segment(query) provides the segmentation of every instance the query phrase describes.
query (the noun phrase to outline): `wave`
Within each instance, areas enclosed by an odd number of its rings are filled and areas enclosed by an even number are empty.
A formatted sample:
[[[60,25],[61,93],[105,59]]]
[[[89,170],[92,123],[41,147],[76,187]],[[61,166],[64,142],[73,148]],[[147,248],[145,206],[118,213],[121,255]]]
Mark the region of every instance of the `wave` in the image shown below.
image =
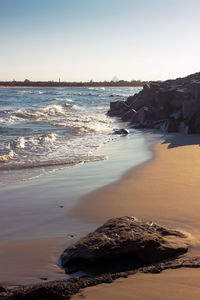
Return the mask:
[[[17,139],[10,142],[9,143],[7,147],[13,149],[20,148],[22,149],[26,147],[26,141],[24,137],[21,137],[17,138]]]
[[[44,120],[50,120],[52,116],[53,117],[65,116],[66,118],[66,115],[71,109],[78,110],[80,106],[76,105],[71,105],[70,101],[66,101],[63,105],[59,104],[53,104],[42,107],[34,108],[35,107],[23,108],[19,109],[14,111],[15,110],[6,110],[0,111],[0,122],[1,124],[10,125],[20,123],[26,121],[27,119]]]
[[[0,117],[0,124],[9,125],[11,125],[21,122],[21,118],[18,117],[14,115],[12,115],[10,116]]]
[[[30,151],[33,147],[34,146],[40,146],[44,147],[45,146],[49,146],[49,144],[54,144],[57,138],[57,135],[53,133],[47,133],[42,135],[34,137],[33,136],[29,137],[20,137],[9,142],[6,147],[7,149],[11,149],[15,151],[17,150],[15,149],[26,149],[24,150],[30,149]]]
[[[60,114],[65,114],[67,108],[66,104],[65,106],[59,105],[53,104],[55,105],[49,105],[45,107],[37,108],[31,108],[21,109],[17,110],[14,114],[18,117],[23,118],[38,118]]]
[[[93,96],[99,97],[97,96],[101,96],[103,95],[98,95],[98,93],[86,92],[70,92],[66,94],[69,96],[81,96],[85,97],[90,96],[88,97]]]
[[[65,165],[72,165],[89,162],[93,162],[98,161],[105,160],[108,158],[104,155],[97,155],[99,156],[81,157],[77,159],[67,160],[52,161],[54,160],[36,162],[28,163],[18,163],[11,165],[0,165],[0,170],[9,170],[26,169],[44,167],[58,166]],[[0,161],[1,163],[1,159]]]
[[[40,94],[38,95],[45,93],[41,91],[34,91],[24,90],[22,91],[18,91],[15,93],[22,94]]]
[[[73,102],[73,100],[68,98],[63,98],[65,99],[61,98],[56,98],[54,100],[56,101],[60,101]]]
[[[15,154],[13,150],[9,151],[8,153],[1,155],[0,156],[0,163],[5,163],[9,161],[13,158]]]

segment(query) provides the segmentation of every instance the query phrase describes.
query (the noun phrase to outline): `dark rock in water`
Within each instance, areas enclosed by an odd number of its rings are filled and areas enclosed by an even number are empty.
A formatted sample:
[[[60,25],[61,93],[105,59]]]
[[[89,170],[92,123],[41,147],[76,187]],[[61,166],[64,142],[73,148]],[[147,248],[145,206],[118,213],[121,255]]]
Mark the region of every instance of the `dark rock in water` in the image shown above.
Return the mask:
[[[117,134],[122,135],[120,134],[126,135],[130,133],[128,129],[118,129],[120,130],[116,130],[115,129],[114,134]]]
[[[8,291],[4,288],[5,287],[0,286],[0,293],[4,293]]]
[[[120,105],[120,111],[119,109],[120,115],[122,115],[130,110],[130,108],[123,100]]]
[[[76,243],[64,251],[61,257],[61,262],[67,273],[73,273],[81,270],[85,271],[101,273],[116,271],[124,271],[128,269],[134,269],[139,267],[137,266],[148,265],[186,252],[188,248],[188,244],[186,236],[180,232],[162,227],[154,223],[135,218],[136,217],[125,217],[117,218],[108,220],[105,224]]]

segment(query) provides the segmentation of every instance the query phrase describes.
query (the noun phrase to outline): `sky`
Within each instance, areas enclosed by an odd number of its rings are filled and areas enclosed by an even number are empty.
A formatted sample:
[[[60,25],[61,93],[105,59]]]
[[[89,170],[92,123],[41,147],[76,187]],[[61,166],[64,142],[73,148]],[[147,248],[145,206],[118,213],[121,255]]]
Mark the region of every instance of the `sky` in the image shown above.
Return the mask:
[[[111,80],[115,76],[124,80],[163,80],[171,78],[181,77],[200,71],[200,0],[80,0],[0,0],[0,80],[38,80],[71,81],[93,81]]]

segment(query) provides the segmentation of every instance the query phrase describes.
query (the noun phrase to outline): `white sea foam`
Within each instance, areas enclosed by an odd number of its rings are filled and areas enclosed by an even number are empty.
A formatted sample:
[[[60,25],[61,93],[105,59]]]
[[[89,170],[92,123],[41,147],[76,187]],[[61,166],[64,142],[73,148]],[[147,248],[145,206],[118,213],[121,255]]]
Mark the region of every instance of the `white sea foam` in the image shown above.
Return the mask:
[[[55,98],[55,101],[62,101],[69,102],[73,102],[73,100],[68,98],[63,98],[65,99],[61,98]]]
[[[56,134],[52,133],[48,133],[46,134],[45,134],[40,137],[39,138],[40,141],[42,141],[42,143],[47,144],[51,144],[55,142],[56,140]]]
[[[0,155],[0,163],[5,163],[11,160],[14,156],[14,151],[12,150],[7,153],[2,155]]]
[[[24,137],[20,137],[15,140],[11,141],[8,145],[9,148],[15,148],[13,149],[17,148],[21,148],[21,149],[25,148],[25,145],[26,141]]]
[[[65,114],[66,110],[66,105],[64,108],[62,105],[58,105],[54,104],[53,105],[49,105],[45,107],[37,108],[32,108],[20,109],[15,112],[14,111],[15,116],[22,118],[39,118],[47,116],[50,116],[58,114]]]
[[[39,95],[44,93],[41,91],[35,91],[25,90],[21,91],[22,90],[18,91],[17,92],[17,93],[22,94],[38,94]]]
[[[107,142],[118,137],[112,134],[114,128],[119,126],[116,123],[116,119],[107,117],[106,113],[109,108],[110,99],[107,94],[121,95],[122,90],[118,89],[97,88],[87,89],[46,89],[40,94],[40,91],[30,90],[19,91],[22,95],[15,91],[6,96],[2,95],[2,100],[6,101],[3,105],[0,114],[1,129],[0,158],[1,163],[0,170],[22,169],[27,168],[26,174],[29,173],[28,168],[31,169],[29,178],[40,175],[40,170],[34,171],[33,168],[43,166],[42,171],[44,173],[48,170],[53,170],[76,164],[85,162],[106,159],[102,156],[95,156],[94,151]],[[30,95],[35,92],[39,93],[37,96]],[[23,98],[23,94],[27,94],[27,96]],[[14,93],[18,94],[15,99]],[[0,92],[0,101],[1,99],[1,90]]]

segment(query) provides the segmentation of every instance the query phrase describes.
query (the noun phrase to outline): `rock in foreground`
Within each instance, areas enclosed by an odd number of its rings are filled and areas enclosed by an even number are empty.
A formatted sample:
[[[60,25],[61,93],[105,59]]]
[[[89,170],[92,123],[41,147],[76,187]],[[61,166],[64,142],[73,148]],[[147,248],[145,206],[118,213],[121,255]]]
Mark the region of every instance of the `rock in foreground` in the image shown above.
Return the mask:
[[[188,248],[188,242],[186,236],[182,233],[177,231],[164,228],[154,223],[128,216],[109,220],[102,226],[82,239],[78,242],[65,250],[61,257],[61,262],[67,273],[71,273],[79,271],[85,271],[95,273],[100,273],[122,271],[138,268],[139,266],[151,264],[186,252]]]

